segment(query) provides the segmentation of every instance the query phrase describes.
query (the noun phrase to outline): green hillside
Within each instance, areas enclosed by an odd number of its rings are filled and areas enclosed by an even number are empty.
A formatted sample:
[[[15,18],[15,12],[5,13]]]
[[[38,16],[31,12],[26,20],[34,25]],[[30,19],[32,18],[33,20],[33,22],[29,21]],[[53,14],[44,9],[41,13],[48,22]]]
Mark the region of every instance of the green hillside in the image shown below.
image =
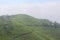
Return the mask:
[[[18,15],[14,15],[8,16],[9,15],[0,16],[0,40],[60,40],[60,24],[56,22],[54,22],[54,23],[46,19],[38,19],[28,15],[24,14],[16,14]]]

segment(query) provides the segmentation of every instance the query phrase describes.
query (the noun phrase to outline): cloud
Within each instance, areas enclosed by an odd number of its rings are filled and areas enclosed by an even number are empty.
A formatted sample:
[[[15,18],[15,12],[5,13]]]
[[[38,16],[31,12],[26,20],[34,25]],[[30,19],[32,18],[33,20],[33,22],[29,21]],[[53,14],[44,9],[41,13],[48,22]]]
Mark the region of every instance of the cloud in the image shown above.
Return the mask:
[[[6,14],[12,15],[13,14],[27,14],[33,16],[37,18],[41,18],[48,19],[54,21],[60,22],[60,2],[49,2],[45,3],[27,3],[29,4],[25,3],[21,3],[14,5],[0,5],[0,15],[4,15],[3,14],[5,15]]]

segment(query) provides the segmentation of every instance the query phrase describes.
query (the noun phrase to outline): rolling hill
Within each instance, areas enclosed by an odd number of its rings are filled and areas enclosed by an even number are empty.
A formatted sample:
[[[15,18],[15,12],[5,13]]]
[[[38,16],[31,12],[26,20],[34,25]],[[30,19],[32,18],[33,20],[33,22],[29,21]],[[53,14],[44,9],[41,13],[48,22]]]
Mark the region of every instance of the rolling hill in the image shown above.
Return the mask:
[[[9,15],[0,16],[0,40],[60,40],[60,24],[56,22],[54,22],[54,23],[46,19],[38,19],[28,15],[24,14],[16,14],[18,15],[13,15],[9,16]]]

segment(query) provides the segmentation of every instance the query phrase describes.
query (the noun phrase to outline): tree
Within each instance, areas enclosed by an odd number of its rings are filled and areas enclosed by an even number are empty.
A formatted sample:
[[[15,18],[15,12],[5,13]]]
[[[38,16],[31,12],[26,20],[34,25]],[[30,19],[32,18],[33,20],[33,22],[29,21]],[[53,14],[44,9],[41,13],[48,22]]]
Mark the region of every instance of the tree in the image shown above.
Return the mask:
[[[59,25],[55,20],[54,25],[54,26],[56,30],[59,26]]]

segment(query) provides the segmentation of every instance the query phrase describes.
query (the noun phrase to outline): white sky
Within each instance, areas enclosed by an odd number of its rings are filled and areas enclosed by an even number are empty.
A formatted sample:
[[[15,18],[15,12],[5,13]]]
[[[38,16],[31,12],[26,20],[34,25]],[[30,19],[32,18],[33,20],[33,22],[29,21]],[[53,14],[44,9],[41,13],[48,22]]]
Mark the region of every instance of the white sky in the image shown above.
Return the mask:
[[[5,4],[1,5],[0,3],[0,15],[4,15],[9,14],[9,15],[16,14],[27,14],[32,16],[38,18],[48,19],[52,21],[56,21],[60,23],[60,1],[57,1],[53,2],[49,2],[37,3],[22,3],[10,4],[9,5],[7,4],[3,5]]]

